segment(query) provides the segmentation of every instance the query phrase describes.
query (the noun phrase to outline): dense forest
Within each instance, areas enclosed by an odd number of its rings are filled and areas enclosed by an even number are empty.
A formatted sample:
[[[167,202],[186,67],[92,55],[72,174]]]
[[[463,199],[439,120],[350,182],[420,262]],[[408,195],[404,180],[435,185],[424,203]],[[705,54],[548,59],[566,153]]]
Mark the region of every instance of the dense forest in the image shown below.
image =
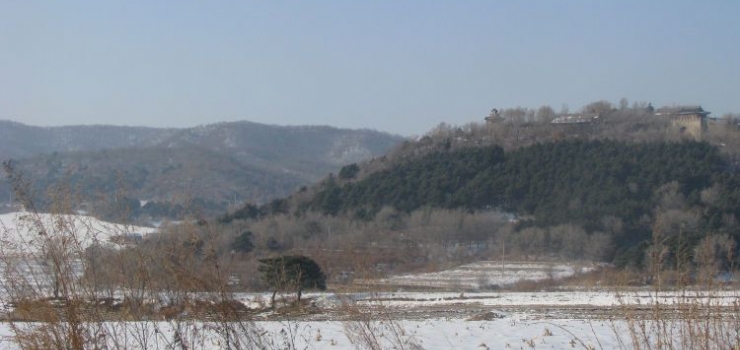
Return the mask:
[[[619,246],[631,245],[650,237],[651,224],[643,218],[651,217],[671,183],[676,185],[677,194],[684,198],[688,207],[703,206],[703,216],[696,230],[721,232],[725,229],[721,217],[729,215],[740,218],[740,175],[729,171],[729,166],[716,148],[697,142],[627,144],[613,141],[567,141],[555,143],[538,144],[506,153],[499,147],[474,148],[447,152],[437,152],[395,168],[373,174],[364,180],[340,185],[331,177],[307,206],[330,215],[349,212],[359,219],[371,219],[383,206],[391,206],[405,213],[427,206],[451,209],[463,208],[471,211],[495,208],[533,219],[522,224],[546,226],[568,223],[580,225],[589,232],[606,230],[604,217],[617,217],[623,222],[625,234],[617,242]],[[714,189],[711,204],[701,196],[710,189]]]

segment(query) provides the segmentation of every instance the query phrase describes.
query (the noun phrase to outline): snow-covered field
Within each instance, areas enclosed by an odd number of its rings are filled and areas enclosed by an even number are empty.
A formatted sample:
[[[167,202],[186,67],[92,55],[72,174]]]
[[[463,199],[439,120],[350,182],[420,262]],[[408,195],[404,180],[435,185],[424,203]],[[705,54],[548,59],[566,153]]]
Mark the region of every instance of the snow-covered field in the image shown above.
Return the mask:
[[[658,292],[647,290],[639,291],[635,290],[618,292],[598,291],[580,291],[562,290],[564,291],[526,292],[456,293],[407,293],[403,292],[374,294],[358,300],[359,303],[379,301],[390,307],[420,307],[450,304],[459,305],[477,305],[489,307],[528,306],[526,307],[541,306],[567,307],[574,306],[614,307],[628,305],[639,305],[648,306],[657,302],[663,305],[674,305],[690,301],[703,304],[712,303],[712,305],[730,307],[740,300],[740,292],[731,290],[723,291],[666,291]]]
[[[613,329],[621,326],[617,323],[603,322],[591,322],[579,320],[537,321],[520,321],[515,318],[490,321],[443,320],[401,321],[398,325],[403,332],[399,342],[407,349],[530,349],[568,349],[575,348],[586,349],[590,346],[595,349],[619,349],[619,342]],[[261,342],[267,349],[361,349],[366,347],[358,343],[353,344],[347,336],[344,327],[352,324],[337,322],[287,322],[258,322],[253,325],[260,336]],[[108,324],[107,329],[118,332],[109,342],[123,344],[125,349],[142,349],[141,343],[134,332],[146,329],[148,336],[146,349],[163,349],[178,348],[173,343],[176,325],[161,322],[126,326]],[[203,324],[193,327],[201,330],[197,334],[184,340],[191,349],[223,349],[225,341],[215,332],[207,332],[208,326]],[[377,332],[379,342],[383,349],[398,348],[389,329]],[[0,349],[18,349],[10,340],[11,333],[6,325],[0,328]],[[124,336],[125,331],[132,333]]]
[[[732,291],[708,293],[704,292],[679,293],[625,292],[621,297],[612,292],[564,292],[542,292],[472,293],[463,295],[452,293],[394,293],[338,295],[327,293],[313,293],[306,296],[321,310],[318,314],[287,317],[261,321],[246,324],[252,338],[258,340],[269,349],[348,349],[363,348],[357,343],[353,343],[350,336],[365,331],[372,332],[383,348],[397,348],[400,342],[408,349],[416,349],[413,344],[425,349],[606,349],[628,348],[631,341],[623,311],[635,307],[651,307],[656,301],[666,306],[694,299],[698,305],[730,308],[738,302],[738,293]],[[93,327],[96,334],[128,349],[145,348],[139,345],[143,336],[149,349],[171,349],[176,334],[193,349],[219,349],[224,347],[223,324],[212,324],[201,321],[153,321],[110,323]],[[340,311],[344,307],[340,300],[353,300],[361,315],[369,315],[370,323],[363,322],[363,317]],[[259,307],[268,295],[262,294],[245,294],[238,297],[251,307]],[[3,324],[0,328],[0,348],[13,349],[10,328]],[[448,312],[441,314],[433,312],[440,309]],[[586,310],[591,312],[574,312],[574,310]],[[676,337],[680,336],[676,327]]]
[[[91,323],[85,325],[91,338],[106,344],[108,348],[131,349],[221,349],[230,341],[243,337],[259,343],[259,349],[344,349],[367,348],[367,343],[376,342],[380,348],[387,349],[630,349],[629,319],[634,317],[652,322],[657,304],[670,319],[668,336],[682,339],[685,306],[695,306],[694,320],[713,322],[712,326],[728,324],[719,328],[737,336],[740,327],[737,316],[740,305],[740,293],[736,291],[714,291],[656,292],[647,290],[609,291],[566,290],[533,292],[470,292],[509,285],[522,281],[555,280],[588,271],[594,267],[568,264],[482,261],[439,272],[397,276],[358,283],[398,292],[362,293],[305,293],[306,306],[295,313],[278,313],[266,307],[271,295],[263,293],[241,293],[233,296],[248,308],[252,321],[240,323],[211,323],[191,315],[181,315],[172,321],[163,320]],[[34,217],[24,213],[0,214],[0,248],[5,255],[16,251],[33,252],[41,230],[45,238],[64,239],[73,233],[76,244],[83,248],[94,242],[111,242],[111,237],[135,233],[143,236],[157,229],[107,223],[85,216],[52,216],[44,213]],[[9,323],[0,323],[0,349],[17,349]],[[225,337],[224,329],[245,326],[240,332]],[[15,326],[32,328],[41,324],[18,322]],[[712,321],[729,314],[729,321]],[[428,290],[424,292],[411,292],[402,290]],[[357,342],[364,335],[365,342]]]
[[[12,212],[10,213],[0,214],[0,240],[4,254],[10,254],[21,251],[28,252],[38,248],[41,244],[40,234],[43,230],[46,235],[45,239],[53,239],[74,238],[81,248],[87,247],[94,242],[109,243],[113,236],[124,236],[136,234],[144,236],[157,230],[153,228],[109,223],[89,216],[79,215],[67,215],[40,213],[36,214],[25,212]]]
[[[593,266],[579,266],[557,263],[529,262],[481,261],[442,271],[429,273],[400,275],[382,279],[372,280],[356,280],[355,284],[382,286],[398,288],[457,290],[477,290],[495,287],[501,287],[523,281],[539,281],[549,279],[560,279],[571,276],[577,273],[584,273],[592,270]]]

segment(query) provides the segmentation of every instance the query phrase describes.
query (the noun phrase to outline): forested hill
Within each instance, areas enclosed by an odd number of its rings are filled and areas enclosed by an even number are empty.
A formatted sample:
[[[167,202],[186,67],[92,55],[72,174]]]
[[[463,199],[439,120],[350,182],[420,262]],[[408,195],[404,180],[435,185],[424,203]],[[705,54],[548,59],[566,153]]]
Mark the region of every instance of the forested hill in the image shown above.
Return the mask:
[[[182,129],[162,129],[95,125],[91,126],[39,127],[0,120],[0,161],[12,159],[16,169],[32,181],[36,193],[45,194],[56,186],[70,187],[82,198],[73,205],[86,202],[88,212],[94,207],[98,217],[110,220],[137,220],[142,223],[163,218],[180,219],[192,212],[202,216],[216,215],[241,202],[262,203],[288,195],[300,187],[310,185],[344,165],[382,155],[405,138],[371,130],[354,130],[320,126],[280,126],[259,124],[245,121],[214,124]],[[0,206],[12,197],[7,182],[0,178]],[[48,201],[47,197],[35,199],[42,203]],[[121,203],[126,203],[127,209],[120,209]],[[125,218],[120,218],[121,213],[127,213]]]
[[[463,208],[474,210],[495,208],[533,218],[536,225],[567,223],[580,224],[590,232],[604,229],[605,218],[614,217],[624,222],[627,241],[639,240],[649,233],[652,216],[657,206],[702,207],[702,227],[721,230],[723,214],[740,218],[740,177],[729,169],[725,160],[715,148],[705,143],[688,141],[671,143],[640,143],[634,144],[612,141],[565,141],[532,145],[505,153],[500,147],[473,148],[450,151],[438,151],[387,170],[376,172],[356,182],[330,178],[323,182],[315,196],[300,207],[305,210],[310,209],[333,215],[344,213],[359,219],[371,219],[383,206],[391,206],[406,213],[424,207]]]
[[[680,125],[638,106],[631,108],[606,108],[597,122],[562,124],[539,120],[505,117],[458,127],[442,124],[419,139],[406,141],[382,156],[366,162],[346,165],[337,173],[286,198],[260,206],[249,204],[218,219],[234,232],[248,226],[258,242],[279,242],[282,249],[311,246],[383,247],[384,254],[393,249],[401,257],[409,257],[409,245],[418,250],[410,261],[441,260],[454,256],[456,262],[487,259],[506,248],[506,254],[523,259],[584,259],[613,262],[618,266],[644,267],[648,249],[667,252],[665,263],[722,256],[718,264],[725,267],[738,263],[727,254],[739,257],[740,227],[740,135],[734,122],[710,121],[700,135],[686,134]],[[388,264],[406,264],[389,258]],[[469,249],[453,250],[470,244]],[[591,105],[583,113],[593,112]]]

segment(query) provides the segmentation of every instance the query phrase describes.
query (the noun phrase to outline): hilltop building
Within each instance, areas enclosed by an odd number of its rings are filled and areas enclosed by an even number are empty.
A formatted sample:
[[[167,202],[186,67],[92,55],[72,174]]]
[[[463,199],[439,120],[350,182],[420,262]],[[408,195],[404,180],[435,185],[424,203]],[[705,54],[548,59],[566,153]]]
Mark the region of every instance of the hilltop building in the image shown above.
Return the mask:
[[[637,113],[641,115],[650,115],[661,118],[662,120],[667,121],[669,133],[677,133],[685,137],[700,141],[705,133],[708,127],[707,123],[710,112],[705,110],[700,106],[667,106],[656,109],[650,104],[642,110]],[[572,129],[577,132],[584,130],[610,119],[613,113],[620,112],[615,109],[598,111],[593,109],[586,112],[559,115],[553,119],[550,123],[564,129]],[[485,119],[488,124],[495,124],[510,121],[509,116],[503,116],[495,107]]]
[[[654,115],[658,117],[668,118],[672,127],[678,130],[681,135],[685,135],[696,140],[701,140],[703,135],[707,129],[707,119],[710,112],[705,110],[700,106],[679,106],[675,107],[662,107],[656,110]]]
[[[582,113],[578,114],[565,114],[557,117],[552,120],[551,124],[586,124],[595,123],[599,121],[600,115],[595,113]]]
[[[493,109],[492,109],[489,115],[485,118],[486,122],[491,123],[496,123],[504,121],[504,117],[500,116],[499,111],[495,108]]]

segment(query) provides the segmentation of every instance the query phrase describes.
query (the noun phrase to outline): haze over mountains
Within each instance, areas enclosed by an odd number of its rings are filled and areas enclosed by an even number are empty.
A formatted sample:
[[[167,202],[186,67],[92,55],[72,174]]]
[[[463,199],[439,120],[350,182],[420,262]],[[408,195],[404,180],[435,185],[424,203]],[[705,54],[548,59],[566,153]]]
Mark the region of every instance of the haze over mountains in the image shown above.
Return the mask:
[[[200,209],[206,212],[218,212],[235,203],[250,202],[260,203],[288,194],[333,172],[337,172],[342,166],[383,154],[400,141],[402,137],[376,131],[340,129],[326,126],[273,126],[244,121],[212,124],[183,129],[109,126],[104,125],[84,126],[36,127],[10,121],[0,121],[0,160],[13,159],[16,167],[32,180],[37,191],[43,191],[53,184],[70,185],[90,202],[94,196],[97,208],[102,208],[106,198],[116,193],[131,202],[162,203],[166,206],[199,203]],[[5,182],[0,190],[4,202],[10,197],[8,186]]]

